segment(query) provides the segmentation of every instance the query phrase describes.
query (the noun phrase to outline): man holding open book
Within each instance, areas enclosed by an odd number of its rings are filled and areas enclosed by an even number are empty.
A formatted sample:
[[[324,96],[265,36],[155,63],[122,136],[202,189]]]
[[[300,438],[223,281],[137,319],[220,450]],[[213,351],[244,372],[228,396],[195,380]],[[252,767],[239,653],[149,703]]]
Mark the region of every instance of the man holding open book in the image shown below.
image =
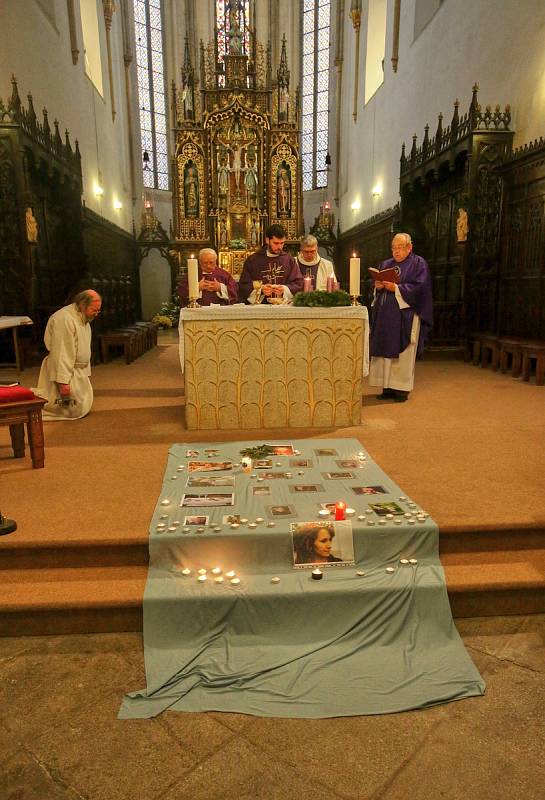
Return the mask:
[[[372,306],[371,319],[370,352],[371,357],[369,381],[370,385],[382,387],[381,399],[392,399],[397,402],[404,402],[413,388],[415,359],[423,353],[425,338],[433,324],[431,280],[428,265],[423,258],[413,253],[411,237],[405,233],[398,233],[392,240],[392,258],[381,263],[379,270],[368,270],[375,280],[375,294]]]

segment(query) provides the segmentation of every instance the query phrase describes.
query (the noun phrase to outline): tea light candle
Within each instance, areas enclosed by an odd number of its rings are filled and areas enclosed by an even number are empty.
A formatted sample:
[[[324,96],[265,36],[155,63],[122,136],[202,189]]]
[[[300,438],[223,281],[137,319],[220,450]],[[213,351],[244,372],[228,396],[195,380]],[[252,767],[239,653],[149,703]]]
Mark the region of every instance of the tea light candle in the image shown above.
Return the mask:
[[[276,576],[275,576],[271,578],[271,583],[276,584],[278,584],[280,581],[280,577]]]
[[[276,523],[273,521],[271,521],[267,523],[267,527],[271,528],[274,527],[275,527]]]
[[[385,571],[390,574],[391,574],[395,572],[395,568],[393,567],[387,567]]]
[[[355,509],[351,508],[346,508],[345,512],[347,517],[350,517],[355,515]]]
[[[394,515],[390,513],[389,513],[387,514],[386,515],[386,519],[393,519],[394,517]]]
[[[176,526],[174,525],[172,525],[168,527],[168,531],[175,532],[176,530]]]
[[[412,518],[411,518],[407,520],[407,524],[411,525],[415,525],[417,521]]]
[[[241,518],[240,520],[240,524],[246,524],[248,523],[248,519],[246,518]]]
[[[382,526],[385,526],[387,523],[388,522],[384,519],[380,519],[378,524]]]
[[[360,521],[361,521],[365,520],[365,516],[363,515],[358,515],[357,519]]]
[[[236,576],[236,572],[233,570],[231,570],[227,572],[226,571],[225,576],[230,579],[235,577]]]
[[[166,528],[166,523],[160,522],[156,525],[157,529],[161,529]]]
[[[264,480],[264,478],[262,477],[258,477],[258,482],[263,482]]]
[[[401,525],[403,521],[403,519],[401,518],[397,518],[394,520],[394,524],[399,525]]]
[[[401,558],[400,560],[400,564],[404,565],[408,565],[409,564],[409,560],[405,558]]]
[[[219,567],[215,567],[210,571],[215,575],[220,575],[222,571],[223,570]]]
[[[201,575],[199,575],[197,579],[199,581],[197,582],[204,583],[207,579],[207,575],[203,574]]]
[[[168,515],[166,514],[162,514],[161,516],[160,514],[160,519],[163,520],[168,519]]]
[[[205,568],[201,568],[197,570],[198,575],[203,575],[207,574],[207,570]]]
[[[281,465],[282,467],[282,462],[276,462],[276,466],[280,467]]]
[[[337,501],[335,505],[335,520],[344,520],[346,517],[346,503],[342,501]]]
[[[406,496],[400,496],[399,499],[400,501],[404,501],[408,499],[407,498]]]
[[[190,569],[186,567],[187,568],[182,569],[181,572],[182,575],[186,576],[186,577],[191,575],[191,571]]]
[[[236,577],[230,579],[230,584],[234,586],[238,586],[240,583],[240,579]]]
[[[375,521],[370,519],[367,521],[367,525],[369,526],[373,526],[375,525]]]
[[[183,527],[182,530],[182,532],[186,534],[190,532],[190,528],[188,527]]]
[[[230,529],[236,529],[240,526],[239,525],[238,523],[232,523],[230,527],[232,528]]]
[[[185,465],[181,465],[177,467],[177,471],[181,472],[182,471],[183,471],[185,467],[183,466]]]
[[[213,528],[214,532],[221,532],[221,530],[222,530],[220,526],[216,526]]]
[[[223,583],[224,579],[222,576],[218,576],[214,578],[214,583],[219,584]]]
[[[356,575],[360,577],[365,575],[365,572],[362,570],[358,570],[356,573]]]
[[[291,472],[286,472],[285,474],[286,478],[291,478],[293,477],[293,473]]]
[[[205,532],[205,528],[204,527],[200,527],[196,529],[196,532],[200,534]]]
[[[187,259],[188,279],[189,299],[197,299],[200,294],[199,290],[198,267],[198,260],[192,256]]]
[[[369,515],[374,513],[372,509],[371,508],[367,508],[365,511],[365,513]]]
[[[330,515],[330,511],[327,509],[320,509],[318,513],[320,517],[329,517]]]
[[[302,452],[298,449],[294,449],[294,454],[296,455],[300,455],[301,453]]]
[[[161,501],[161,505],[165,506],[170,504],[171,501],[168,499],[164,499]]]
[[[257,523],[256,522],[252,522],[248,524],[248,528],[255,529],[257,527]]]
[[[311,576],[313,580],[321,580],[323,577],[323,572],[318,568],[316,568],[312,571]]]
[[[408,560],[411,565],[415,565],[418,564],[418,560],[415,558],[412,558]]]
[[[177,475],[173,475],[172,477],[171,475],[171,480],[175,480],[179,477]]]

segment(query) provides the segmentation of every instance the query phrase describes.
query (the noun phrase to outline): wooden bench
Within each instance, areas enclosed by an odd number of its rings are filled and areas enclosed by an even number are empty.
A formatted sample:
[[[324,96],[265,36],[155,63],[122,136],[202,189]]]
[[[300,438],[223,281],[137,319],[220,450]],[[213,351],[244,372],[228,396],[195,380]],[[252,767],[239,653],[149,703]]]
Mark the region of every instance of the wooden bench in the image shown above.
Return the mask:
[[[522,370],[522,377],[524,381],[529,381],[531,364],[532,360],[536,360],[535,378],[536,376],[536,385],[540,386],[545,384],[545,341],[537,341],[533,342],[527,342],[521,345],[522,361],[521,372]]]
[[[473,336],[473,364],[476,366],[487,367],[490,360],[493,370],[497,370],[499,365],[499,344],[497,335],[489,333],[478,333]]]
[[[43,433],[42,410],[47,401],[38,397],[33,400],[27,400],[12,402],[0,403],[0,426],[9,425],[14,458],[23,458],[25,454],[25,440],[24,425],[27,424],[27,434],[33,468],[44,468],[44,438]]]
[[[100,334],[98,338],[100,343],[101,357],[103,363],[108,363],[110,359],[110,347],[118,347],[122,348],[126,363],[127,364],[131,363],[136,357],[136,334],[133,332],[110,331],[105,333]]]
[[[509,360],[511,364],[511,375],[515,378],[519,377],[521,373],[522,361],[522,347],[527,341],[520,337],[501,336],[498,340],[499,350],[499,368],[502,373],[506,373],[509,367]]]

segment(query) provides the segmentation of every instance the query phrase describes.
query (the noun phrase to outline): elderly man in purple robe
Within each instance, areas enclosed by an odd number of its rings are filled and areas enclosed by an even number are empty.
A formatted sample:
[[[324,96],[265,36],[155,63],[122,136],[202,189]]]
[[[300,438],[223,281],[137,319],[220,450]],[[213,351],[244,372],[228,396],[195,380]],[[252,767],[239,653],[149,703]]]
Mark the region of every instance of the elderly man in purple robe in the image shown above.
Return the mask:
[[[370,353],[371,357],[369,380],[370,385],[382,387],[381,399],[392,399],[396,402],[405,402],[414,385],[415,358],[423,353],[425,339],[432,326],[433,315],[431,279],[427,263],[423,258],[413,253],[411,237],[405,233],[397,233],[392,240],[392,258],[381,263],[380,269],[395,267],[399,268],[399,282],[375,281],[375,292],[371,313]]]
[[[214,304],[225,305],[236,303],[238,296],[237,284],[229,272],[217,266],[217,256],[216,251],[210,248],[205,248],[200,251],[198,256],[199,266],[199,290],[200,294],[198,301],[201,306],[209,306]],[[187,306],[189,301],[188,278],[186,274],[179,285],[177,290],[182,306]]]
[[[293,295],[303,289],[303,277],[296,261],[290,254],[282,252],[286,237],[286,232],[282,226],[275,224],[270,226],[265,233],[266,246],[246,259],[239,282],[239,295],[240,299],[250,304],[256,304],[264,301],[286,305],[292,302]]]

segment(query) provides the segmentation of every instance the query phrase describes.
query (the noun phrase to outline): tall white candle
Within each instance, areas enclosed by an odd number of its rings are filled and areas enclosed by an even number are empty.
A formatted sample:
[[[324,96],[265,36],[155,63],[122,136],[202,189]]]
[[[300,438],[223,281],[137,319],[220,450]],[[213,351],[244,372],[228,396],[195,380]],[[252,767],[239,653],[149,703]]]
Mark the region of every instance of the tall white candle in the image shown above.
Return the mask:
[[[350,280],[349,284],[350,288],[350,296],[360,296],[360,258],[355,256],[350,258]]]
[[[187,260],[188,274],[188,279],[189,299],[197,299],[199,296],[198,260],[192,256]]]

